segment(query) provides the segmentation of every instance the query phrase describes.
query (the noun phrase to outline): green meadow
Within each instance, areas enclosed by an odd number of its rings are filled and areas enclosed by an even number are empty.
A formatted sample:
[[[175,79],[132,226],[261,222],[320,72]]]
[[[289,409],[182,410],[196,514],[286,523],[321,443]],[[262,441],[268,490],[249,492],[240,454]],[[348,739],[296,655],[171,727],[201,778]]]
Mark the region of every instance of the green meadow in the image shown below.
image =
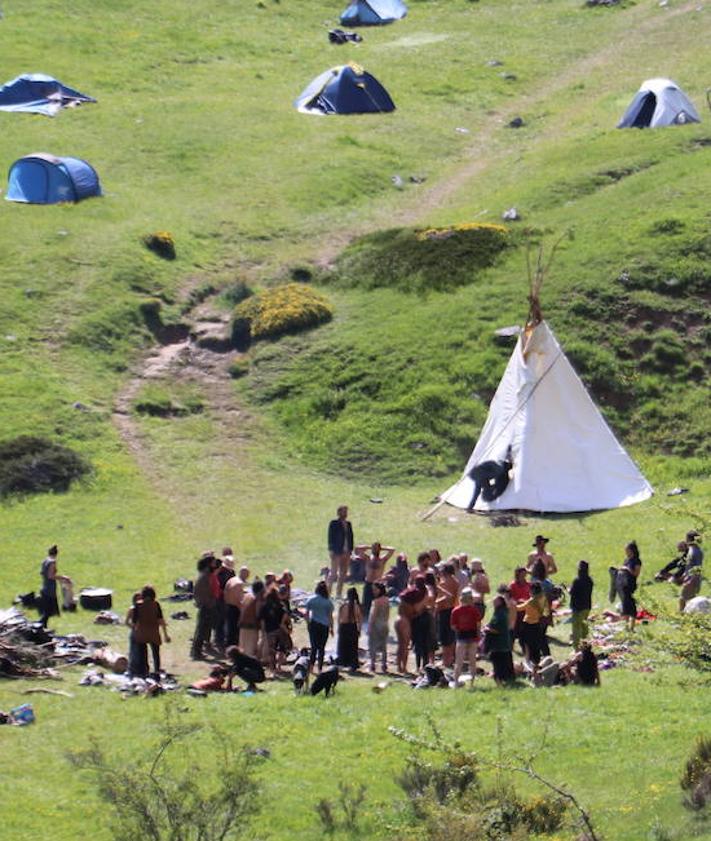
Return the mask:
[[[78,204],[43,207],[0,201],[0,440],[39,434],[72,448],[92,464],[92,475],[64,493],[5,498],[0,507],[0,604],[39,585],[39,565],[49,544],[60,544],[60,569],[81,586],[110,586],[120,615],[135,589],[150,581],[166,596],[176,578],[191,575],[200,550],[228,545],[256,573],[288,567],[309,587],[326,561],[325,528],[338,503],[349,503],[358,541],[379,539],[411,554],[432,546],[483,558],[494,582],[508,580],[537,533],[548,534],[565,581],[582,557],[591,561],[596,603],[605,608],[607,570],[631,538],[640,544],[646,583],[690,527],[707,530],[711,488],[709,373],[711,366],[710,270],[711,116],[704,100],[711,73],[709,8],[696,2],[641,0],[609,8],[586,8],[575,0],[411,0],[407,19],[363,32],[363,43],[336,47],[327,42],[342,6],[323,0],[95,2],[6,2],[0,26],[4,81],[26,72],[45,72],[99,100],[50,118],[0,112],[0,171],[35,150],[86,158],[98,171],[105,196]],[[105,689],[78,687],[82,669],[69,669],[60,685],[72,698],[22,694],[38,682],[0,681],[0,710],[31,700],[38,722],[27,728],[0,727],[0,837],[110,840],[111,817],[88,776],[71,768],[65,754],[96,737],[116,761],[129,764],[152,741],[167,704],[186,720],[217,726],[233,746],[267,746],[273,756],[258,767],[260,809],[248,834],[261,839],[324,837],[314,806],[346,780],[368,786],[358,832],[343,837],[416,838],[397,779],[410,750],[387,732],[391,725],[425,736],[430,714],[448,738],[493,759],[501,731],[507,749],[526,753],[548,735],[538,761],[541,772],[577,793],[606,841],[711,838],[711,826],[683,809],[678,780],[696,735],[709,732],[709,680],[665,652],[666,627],[659,621],[637,631],[642,645],[626,667],[603,673],[603,688],[501,691],[482,680],[473,693],[415,692],[400,682],[375,695],[367,678],[344,681],[333,699],[294,698],[288,682],[271,684],[257,697],[123,699]],[[562,238],[541,293],[544,314],[607,418],[655,488],[655,498],[633,508],[566,517],[521,515],[522,528],[496,528],[447,507],[422,521],[435,496],[456,480],[476,439],[512,346],[495,342],[494,329],[524,322],[527,311],[526,251]],[[240,294],[295,280],[311,283],[334,307],[328,324],[222,355],[213,368],[166,368],[144,383],[139,378],[162,330],[186,329],[203,315],[227,319]],[[501,221],[510,206],[522,217],[508,225],[507,244],[487,265],[457,263],[373,279],[358,267],[383,265],[405,229]],[[316,75],[348,60],[361,64],[387,87],[398,109],[392,114],[321,118],[297,113],[291,102]],[[675,79],[699,109],[702,123],[652,131],[614,130],[641,81],[657,75]],[[173,622],[164,661],[187,683],[205,671],[186,660],[193,622]],[[57,618],[53,626],[127,646],[124,628],[96,628],[82,611]],[[143,237],[159,230],[173,234],[177,258],[166,262],[145,248]],[[639,601],[675,607],[671,588],[644,583]],[[211,766],[212,758],[198,737],[178,762]],[[168,417],[137,411],[141,403],[188,408]],[[549,838],[576,838],[570,825]]]

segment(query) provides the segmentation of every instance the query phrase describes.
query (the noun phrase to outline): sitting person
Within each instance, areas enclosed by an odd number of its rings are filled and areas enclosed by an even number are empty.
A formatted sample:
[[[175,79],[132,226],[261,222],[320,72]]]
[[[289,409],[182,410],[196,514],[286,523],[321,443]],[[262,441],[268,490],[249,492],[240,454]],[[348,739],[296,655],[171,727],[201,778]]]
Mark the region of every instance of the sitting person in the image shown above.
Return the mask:
[[[588,641],[584,641],[581,645],[581,649],[576,658],[573,671],[573,681],[579,684],[590,686],[600,686],[600,677],[597,657]]]

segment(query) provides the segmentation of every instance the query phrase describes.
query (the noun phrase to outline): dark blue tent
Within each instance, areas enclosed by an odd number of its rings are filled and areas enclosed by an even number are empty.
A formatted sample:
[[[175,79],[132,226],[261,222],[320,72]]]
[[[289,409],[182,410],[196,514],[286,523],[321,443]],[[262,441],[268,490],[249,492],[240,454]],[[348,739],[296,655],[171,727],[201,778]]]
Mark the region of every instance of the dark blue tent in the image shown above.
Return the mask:
[[[53,116],[63,107],[71,107],[84,102],[97,102],[93,98],[66,86],[52,77],[44,74],[24,74],[0,86],[0,110],[36,113]]]
[[[9,171],[8,186],[5,198],[10,201],[38,204],[53,204],[63,202],[77,202],[83,199],[102,194],[98,177],[93,167],[83,160],[71,157],[57,157],[44,153],[35,153],[15,161]]]
[[[294,104],[297,109],[304,113],[332,115],[337,114],[372,113],[390,112],[395,110],[395,106],[387,91],[374,77],[356,65],[350,64],[333,68],[320,75],[303,91]]]
[[[402,18],[407,14],[407,7],[402,0],[354,0],[342,14],[340,20],[342,24],[350,26],[369,25],[380,25],[389,23]]]

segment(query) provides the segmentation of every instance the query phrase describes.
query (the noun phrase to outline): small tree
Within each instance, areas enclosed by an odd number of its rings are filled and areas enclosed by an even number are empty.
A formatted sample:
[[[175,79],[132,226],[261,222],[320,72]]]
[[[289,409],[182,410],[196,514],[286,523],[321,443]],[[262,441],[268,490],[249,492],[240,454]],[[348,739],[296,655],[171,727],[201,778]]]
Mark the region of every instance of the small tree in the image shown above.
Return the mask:
[[[159,731],[158,743],[128,763],[111,760],[95,740],[86,750],[71,752],[68,757],[73,766],[94,774],[101,799],[110,805],[115,815],[110,831],[116,841],[135,841],[140,838],[152,841],[224,841],[244,837],[251,817],[257,812],[257,785],[253,778],[254,755],[244,751],[234,752],[229,744],[214,731],[197,724],[182,724],[175,721],[169,709]],[[184,765],[169,761],[171,749],[199,733],[202,744],[210,744],[210,764],[206,766],[195,763]]]

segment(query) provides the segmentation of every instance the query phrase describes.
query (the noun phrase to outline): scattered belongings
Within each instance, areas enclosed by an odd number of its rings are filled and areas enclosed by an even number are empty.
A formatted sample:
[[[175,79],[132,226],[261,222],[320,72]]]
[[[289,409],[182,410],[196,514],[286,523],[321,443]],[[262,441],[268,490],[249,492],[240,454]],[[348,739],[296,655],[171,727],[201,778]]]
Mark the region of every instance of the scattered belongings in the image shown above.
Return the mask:
[[[57,157],[48,153],[38,152],[16,160],[10,168],[5,200],[33,204],[54,204],[66,202],[77,202],[90,197],[103,195],[97,173],[88,162],[74,157]]]
[[[5,111],[35,113],[53,117],[63,108],[75,107],[83,103],[96,103],[95,99],[66,86],[53,77],[39,73],[33,74],[23,74],[0,86],[0,110]]]
[[[492,67],[496,67],[503,66],[503,62],[499,60],[495,59],[491,59],[486,62],[487,66]]]
[[[689,600],[684,607],[684,614],[711,614],[711,599],[703,596],[698,596]]]
[[[525,126],[524,120],[519,116],[515,116],[507,125],[508,128],[516,129]]]
[[[33,707],[29,704],[23,704],[10,710],[9,715],[9,719],[6,723],[18,726],[24,726],[35,722],[35,717]]]
[[[102,610],[97,615],[94,620],[94,624],[109,625],[117,625],[121,623],[120,617],[112,611]]]
[[[521,217],[516,207],[512,207],[502,213],[502,219],[506,221],[517,221],[521,219]]]
[[[83,588],[80,592],[79,598],[81,607],[88,610],[107,611],[111,609],[112,605],[112,590],[104,588],[91,587],[89,588]]]
[[[178,612],[171,614],[171,619],[179,621],[184,620],[188,620],[190,617],[187,611],[178,611]]]
[[[689,492],[689,488],[676,487],[667,492],[667,496],[675,496],[684,494]]]
[[[294,106],[302,113],[320,115],[337,115],[361,113],[385,113],[395,111],[395,106],[389,94],[379,81],[357,64],[352,63],[327,70],[311,82],[294,102]]]
[[[693,104],[675,82],[664,78],[655,78],[644,81],[616,128],[652,128],[700,122],[700,118]]]
[[[412,183],[417,184],[422,184],[427,180],[426,176],[410,175],[408,180]]]
[[[516,75],[510,72],[503,72],[498,75],[503,79],[507,81],[513,81],[517,79]]]
[[[159,680],[152,678],[129,677],[125,675],[113,674],[108,674],[96,669],[88,669],[79,681],[79,686],[103,686],[126,695],[142,695],[148,697],[153,697],[168,691],[175,691],[180,687],[173,675],[162,673]]]
[[[463,127],[457,127],[456,126],[455,131],[462,134],[469,134],[470,132],[471,131],[467,128]]]
[[[177,592],[193,593],[193,580],[184,579],[179,579],[174,582],[174,591]]]
[[[404,186],[404,182],[401,176],[397,174],[391,176],[391,181],[394,187],[401,190]]]
[[[39,622],[30,622],[16,607],[0,612],[0,677],[46,678],[59,679],[60,675],[56,668],[62,665],[95,663],[98,659],[106,663],[113,663],[117,669],[123,660],[126,669],[126,658],[110,650],[104,641],[89,641],[81,634],[58,635],[45,629]]]
[[[345,25],[352,26],[373,26],[391,23],[406,16],[408,8],[402,0],[353,0],[340,17],[340,22]]]
[[[515,515],[510,513],[502,513],[489,517],[489,525],[493,527],[518,527],[525,524]]]
[[[330,44],[331,43],[340,45],[349,42],[358,43],[363,41],[361,34],[348,32],[340,29],[334,29],[329,31],[328,36]]]
[[[606,6],[614,6],[619,4],[620,0],[586,0],[585,4],[587,7]],[[661,1],[664,2],[664,0]],[[662,3],[659,4],[662,5]]]

